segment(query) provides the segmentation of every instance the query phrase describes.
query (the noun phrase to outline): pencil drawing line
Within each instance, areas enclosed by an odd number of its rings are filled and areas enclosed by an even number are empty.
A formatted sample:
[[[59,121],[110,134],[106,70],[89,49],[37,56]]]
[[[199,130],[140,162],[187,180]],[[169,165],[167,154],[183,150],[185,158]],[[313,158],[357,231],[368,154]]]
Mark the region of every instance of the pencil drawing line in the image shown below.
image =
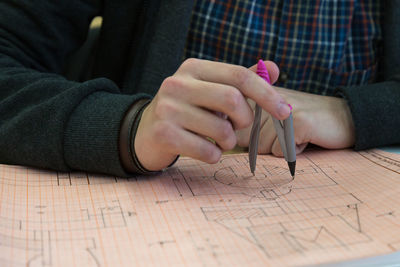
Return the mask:
[[[376,217],[390,216],[397,217],[394,215],[395,211],[391,211],[389,212],[388,212],[376,215]]]
[[[236,235],[252,244],[257,246],[257,243],[256,243],[252,240],[248,238],[242,234],[234,230],[223,224],[218,221],[215,221],[215,223],[216,223],[235,235]]]
[[[176,183],[176,182],[180,180],[176,178],[172,178],[172,182],[173,182],[176,189],[178,193],[181,197],[183,196],[179,188]]]
[[[100,267],[101,265],[99,260],[94,253],[93,253],[91,248],[86,248],[86,250],[88,253],[92,258],[96,264],[97,267]]]
[[[395,173],[400,174],[400,171],[394,170],[382,164],[377,162],[378,161],[373,161],[373,160],[365,156],[364,153],[373,156],[374,158],[374,152],[368,151],[363,152],[365,153],[360,152],[358,152],[359,154],[360,155],[369,161],[373,163],[390,171]],[[383,161],[397,167],[400,167],[400,165],[399,164],[386,161]],[[378,160],[383,160],[378,157],[375,156]],[[390,160],[394,161],[391,159],[390,159]]]
[[[279,233],[282,237],[292,248],[294,250],[299,253],[304,254],[304,251],[308,249],[307,248],[303,246],[295,236],[289,235],[288,235],[286,231],[283,231]],[[293,243],[294,241],[295,243],[295,244]]]
[[[384,155],[376,150],[372,151],[366,151],[364,152],[372,155],[374,154],[377,155],[382,158],[384,158],[390,161],[390,162],[394,162],[397,163],[396,166],[400,167],[400,160],[397,160]],[[389,163],[388,161],[387,163]]]
[[[315,167],[319,169],[326,177],[330,179],[333,183],[338,184],[335,180],[331,177],[317,164],[309,157],[306,155],[303,156],[309,160],[309,161],[313,163]]]
[[[192,189],[188,183],[188,181],[186,179],[185,174],[184,176],[182,172],[179,168],[178,171],[184,180],[187,186],[191,192],[194,197],[195,195]]]

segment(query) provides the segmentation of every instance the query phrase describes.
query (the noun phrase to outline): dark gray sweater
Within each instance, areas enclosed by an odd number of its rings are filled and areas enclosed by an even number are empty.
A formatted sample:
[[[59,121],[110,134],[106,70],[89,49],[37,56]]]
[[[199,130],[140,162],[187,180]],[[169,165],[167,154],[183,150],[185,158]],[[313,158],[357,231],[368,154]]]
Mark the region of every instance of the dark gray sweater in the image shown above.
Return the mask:
[[[157,1],[121,0],[75,0],[61,1],[39,0],[35,1],[15,0],[2,0],[0,4],[0,163],[26,165],[64,171],[75,170],[98,172],[121,176],[128,176],[121,164],[118,147],[120,126],[124,115],[133,103],[139,99],[153,96],[157,91],[163,79],[175,72],[181,61],[193,2],[186,0],[161,0]],[[385,4],[384,47],[384,58],[381,65],[382,80],[378,83],[360,87],[342,89],[349,102],[356,128],[356,149],[400,143],[400,0],[387,0]],[[90,79],[83,82],[70,81],[63,77],[66,61],[84,43],[91,19],[98,15],[103,16],[103,24]]]

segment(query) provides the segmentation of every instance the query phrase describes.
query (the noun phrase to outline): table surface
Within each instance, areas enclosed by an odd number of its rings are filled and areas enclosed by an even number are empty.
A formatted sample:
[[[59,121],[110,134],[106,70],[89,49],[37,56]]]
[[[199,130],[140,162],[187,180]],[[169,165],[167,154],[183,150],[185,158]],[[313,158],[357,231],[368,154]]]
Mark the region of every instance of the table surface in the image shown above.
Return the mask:
[[[326,267],[342,267],[375,266],[400,266],[400,252],[397,252],[386,255],[378,256],[365,259],[356,260],[344,262],[334,264],[324,265]],[[394,146],[392,147],[386,147],[380,148],[383,150],[389,152],[400,154],[400,146]]]
[[[338,263],[323,265],[325,267],[341,267],[376,266],[400,266],[400,252],[396,252],[390,254],[384,255],[363,259],[349,261]],[[390,147],[382,147],[381,149],[388,152],[400,154],[400,146],[394,146]],[[228,154],[245,152],[244,148],[237,147],[232,150],[224,153]]]

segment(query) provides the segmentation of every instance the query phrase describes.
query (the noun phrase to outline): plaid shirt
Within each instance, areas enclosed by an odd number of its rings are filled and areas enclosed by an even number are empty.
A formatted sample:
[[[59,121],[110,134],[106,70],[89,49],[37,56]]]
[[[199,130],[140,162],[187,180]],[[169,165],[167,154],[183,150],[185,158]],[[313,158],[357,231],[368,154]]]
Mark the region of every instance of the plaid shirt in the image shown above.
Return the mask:
[[[276,85],[287,88],[326,95],[332,95],[336,87],[360,85],[372,82],[376,79],[378,58],[380,58],[380,49],[382,41],[382,23],[383,5],[380,0],[306,0],[302,1],[286,0],[230,0],[216,1],[196,0],[185,50],[185,57],[194,57],[231,63],[248,67],[255,64],[260,58],[271,60],[277,63],[281,71],[281,76]]]

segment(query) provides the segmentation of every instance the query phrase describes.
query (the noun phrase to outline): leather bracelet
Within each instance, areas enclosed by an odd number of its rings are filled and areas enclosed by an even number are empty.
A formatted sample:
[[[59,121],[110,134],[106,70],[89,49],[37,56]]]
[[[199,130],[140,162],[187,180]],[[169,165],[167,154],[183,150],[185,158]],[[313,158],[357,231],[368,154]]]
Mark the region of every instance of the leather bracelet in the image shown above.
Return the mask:
[[[119,148],[120,154],[121,162],[125,170],[130,173],[137,173],[141,174],[151,172],[143,167],[138,160],[133,150],[132,152],[134,142],[133,138],[136,134],[137,127],[139,123],[141,114],[146,106],[150,103],[151,99],[140,99],[133,104],[126,114],[122,122],[120,132]]]

